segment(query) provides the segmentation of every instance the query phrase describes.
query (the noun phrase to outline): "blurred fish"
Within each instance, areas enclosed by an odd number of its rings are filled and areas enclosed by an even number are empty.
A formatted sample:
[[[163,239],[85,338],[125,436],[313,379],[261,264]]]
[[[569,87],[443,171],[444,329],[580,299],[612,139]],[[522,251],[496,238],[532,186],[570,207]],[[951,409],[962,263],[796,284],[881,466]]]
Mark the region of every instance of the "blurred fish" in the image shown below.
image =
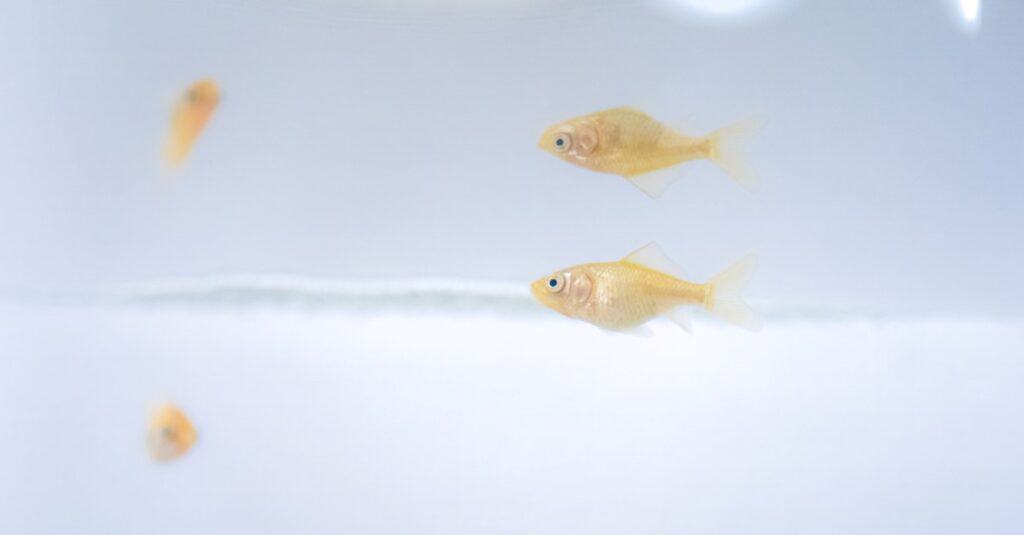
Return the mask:
[[[654,199],[659,197],[680,174],[675,170],[661,171],[684,162],[699,159],[709,159],[716,163],[740,185],[752,192],[758,188],[758,177],[741,156],[740,150],[747,139],[760,128],[761,120],[752,119],[733,124],[702,137],[691,137],[680,134],[639,111],[628,107],[620,107],[571,119],[547,129],[540,138],[539,147],[566,161],[599,172],[621,175]]]
[[[616,262],[584,264],[567,268],[533,282],[531,288],[536,299],[546,306],[566,316],[586,321],[606,329],[617,331],[635,330],[654,317],[664,315],[689,332],[689,321],[680,308],[687,304],[703,308],[713,315],[749,330],[759,330],[761,321],[738,294],[755,268],[756,260],[752,255],[744,258],[703,284],[689,282],[681,278],[678,266],[668,259],[656,243],[651,243]]]
[[[190,86],[183,95],[173,111],[167,144],[165,148],[165,158],[168,164],[174,167],[180,166],[184,161],[218,105],[220,98],[219,88],[213,79],[203,79]]]
[[[190,420],[182,410],[169,403],[163,405],[154,411],[151,418],[147,435],[147,446],[152,459],[159,461],[168,461],[178,458],[189,450],[197,439],[197,433]]]

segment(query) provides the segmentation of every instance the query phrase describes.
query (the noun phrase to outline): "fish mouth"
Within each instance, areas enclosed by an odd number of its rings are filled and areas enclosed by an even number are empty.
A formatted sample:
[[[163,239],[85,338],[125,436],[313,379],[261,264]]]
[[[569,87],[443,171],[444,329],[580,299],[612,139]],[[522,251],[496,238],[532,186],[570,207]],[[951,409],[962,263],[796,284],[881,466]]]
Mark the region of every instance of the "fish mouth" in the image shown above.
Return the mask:
[[[531,293],[535,299],[539,302],[544,303],[542,296],[543,294],[542,281],[539,279],[531,283],[530,287]]]
[[[544,131],[537,142],[538,147],[547,152],[555,152],[552,148],[555,139],[558,135],[560,133],[557,127],[551,127]]]
[[[552,308],[552,303],[553,297],[546,284],[547,278],[539,279],[531,283],[530,290],[535,300],[539,303],[547,307]]]
[[[550,133],[546,132],[541,135],[542,136],[538,139],[537,146],[543,150],[547,151],[548,146],[550,142]]]

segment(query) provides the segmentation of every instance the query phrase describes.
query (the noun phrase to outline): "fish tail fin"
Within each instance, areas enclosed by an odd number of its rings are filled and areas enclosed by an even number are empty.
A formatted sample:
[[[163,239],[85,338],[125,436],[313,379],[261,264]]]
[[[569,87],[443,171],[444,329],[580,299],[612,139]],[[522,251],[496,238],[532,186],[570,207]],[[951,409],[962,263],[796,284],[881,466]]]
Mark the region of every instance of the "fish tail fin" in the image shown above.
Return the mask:
[[[755,170],[749,165],[743,154],[743,149],[747,141],[763,127],[764,119],[757,117],[743,120],[712,132],[708,137],[710,143],[709,158],[725,171],[730,177],[742,187],[753,193],[759,188],[759,177]]]
[[[189,147],[185,142],[172,134],[165,142],[162,151],[162,164],[167,168],[172,169],[176,169],[181,167],[188,152]]]
[[[708,290],[704,305],[707,311],[714,316],[751,331],[758,331],[761,327],[761,321],[757,314],[741,299],[740,292],[756,268],[756,256],[751,254],[744,257],[712,278],[707,284]]]

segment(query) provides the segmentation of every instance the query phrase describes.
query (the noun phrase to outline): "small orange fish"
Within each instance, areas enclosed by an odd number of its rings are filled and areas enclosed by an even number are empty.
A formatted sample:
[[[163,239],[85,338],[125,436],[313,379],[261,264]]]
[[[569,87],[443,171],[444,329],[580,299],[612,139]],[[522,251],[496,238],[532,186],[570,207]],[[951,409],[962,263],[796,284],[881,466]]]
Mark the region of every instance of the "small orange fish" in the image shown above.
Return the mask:
[[[147,446],[152,459],[159,461],[169,461],[177,458],[186,453],[197,440],[197,433],[190,420],[182,410],[175,406],[168,403],[156,409],[152,414],[147,435]]]
[[[579,319],[609,330],[618,331],[634,330],[655,317],[664,315],[688,331],[689,322],[682,309],[688,306],[700,307],[717,317],[750,330],[759,330],[760,320],[740,297],[740,291],[753,271],[755,264],[754,256],[746,257],[704,283],[689,282],[681,277],[679,268],[665,255],[656,243],[651,243],[618,261],[586,264],[565,268],[533,282],[531,288],[534,297],[544,305],[568,317]]]
[[[165,149],[165,156],[167,163],[174,167],[180,166],[184,161],[218,105],[220,100],[219,88],[213,79],[204,79],[195,83],[188,88],[174,109],[171,120],[169,135]]]
[[[539,146],[544,150],[570,163],[599,172],[622,176],[652,198],[658,198],[679,175],[677,171],[657,172],[685,162],[698,159],[709,159],[719,165],[737,183],[751,192],[758,187],[758,177],[742,157],[740,149],[747,138],[760,127],[761,120],[753,119],[733,124],[702,137],[691,137],[679,133],[637,110],[627,107],[620,107],[574,118],[548,128],[541,136]]]

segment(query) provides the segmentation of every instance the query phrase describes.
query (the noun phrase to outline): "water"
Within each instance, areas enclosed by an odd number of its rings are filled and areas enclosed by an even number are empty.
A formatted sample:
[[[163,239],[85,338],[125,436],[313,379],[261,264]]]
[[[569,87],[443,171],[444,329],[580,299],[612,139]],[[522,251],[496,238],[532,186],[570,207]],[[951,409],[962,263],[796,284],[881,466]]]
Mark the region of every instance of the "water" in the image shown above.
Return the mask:
[[[1013,533],[1019,531],[1024,459],[1021,283],[1021,114],[1024,6],[984,1],[975,19],[965,22],[958,2],[732,2],[734,13],[705,12],[698,2],[422,2],[186,1],[175,2],[11,3],[0,22],[0,92],[10,104],[0,127],[0,485],[0,533],[352,532],[357,533]],[[543,309],[530,298],[526,283],[564,265],[615,259],[654,239],[698,281],[752,250],[761,262],[747,295],[766,320],[763,332],[750,334],[698,315],[692,336],[659,319],[648,337],[610,334]],[[710,164],[694,162],[660,200],[652,201],[620,179],[568,166],[534,146],[544,127],[569,117],[624,103],[698,134],[754,114],[769,118],[749,153],[765,187],[749,196]],[[162,177],[158,157],[175,92],[204,75],[218,79],[224,100],[180,174]],[[201,435],[195,449],[173,464],[154,465],[142,447],[148,409],[170,399],[190,413]]]

